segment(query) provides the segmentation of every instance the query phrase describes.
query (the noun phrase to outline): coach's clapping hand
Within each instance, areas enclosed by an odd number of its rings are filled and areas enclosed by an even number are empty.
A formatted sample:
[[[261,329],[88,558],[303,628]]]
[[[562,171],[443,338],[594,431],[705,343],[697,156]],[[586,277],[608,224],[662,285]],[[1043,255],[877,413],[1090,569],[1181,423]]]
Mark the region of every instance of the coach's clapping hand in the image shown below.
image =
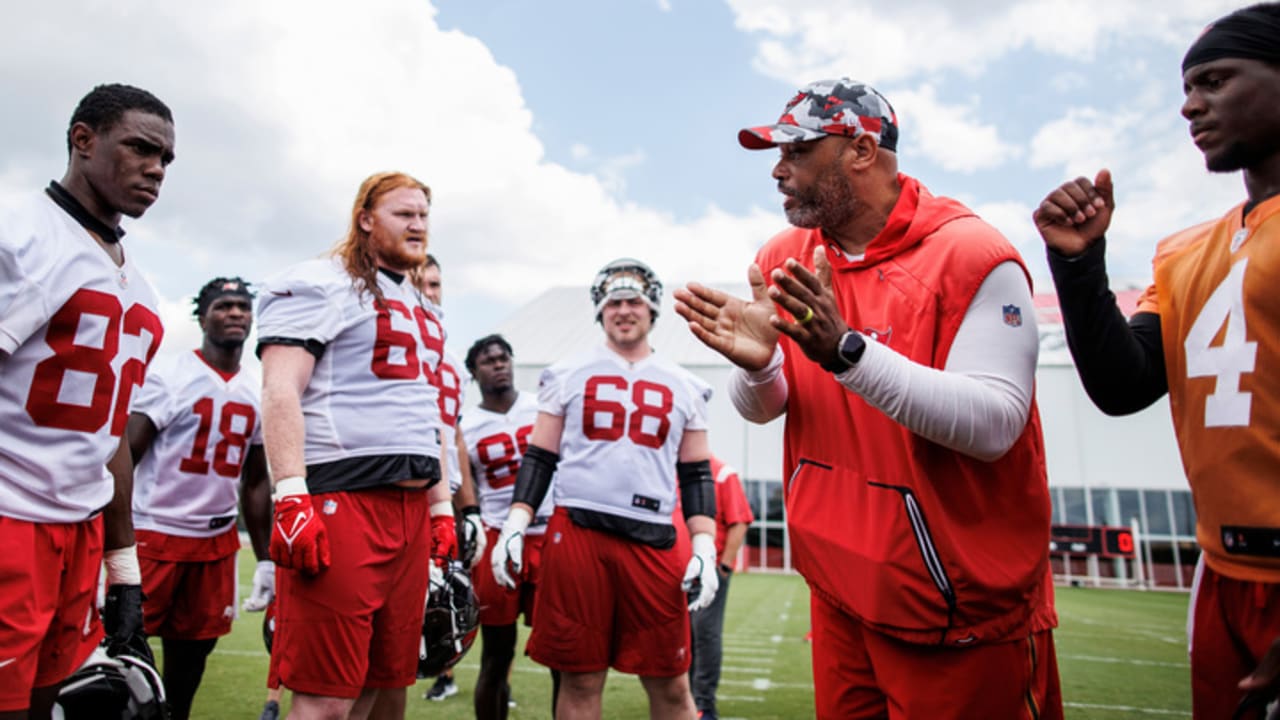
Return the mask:
[[[330,550],[324,524],[316,515],[303,477],[291,477],[280,481],[276,486],[274,523],[269,548],[270,557],[278,566],[297,570],[315,575],[330,565]]]
[[[759,267],[753,263],[748,269],[748,280],[752,293],[751,301],[737,298],[719,290],[695,283],[674,290],[675,311],[687,321],[689,329],[699,340],[740,367],[753,371],[761,370],[769,364],[777,344],[778,332],[769,322],[776,312],[775,306],[768,296],[766,281]]]

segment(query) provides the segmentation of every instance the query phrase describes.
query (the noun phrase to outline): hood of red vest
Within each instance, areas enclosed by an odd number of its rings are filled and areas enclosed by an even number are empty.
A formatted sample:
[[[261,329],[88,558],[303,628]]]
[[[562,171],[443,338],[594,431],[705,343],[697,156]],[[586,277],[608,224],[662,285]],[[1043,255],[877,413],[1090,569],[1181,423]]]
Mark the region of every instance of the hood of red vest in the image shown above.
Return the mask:
[[[885,226],[867,247],[863,259],[850,261],[840,252],[829,252],[828,256],[835,271],[860,269],[893,257],[912,248],[943,225],[953,220],[976,215],[970,209],[953,199],[935,197],[915,178],[899,173],[897,177],[901,188],[900,195],[891,212]]]

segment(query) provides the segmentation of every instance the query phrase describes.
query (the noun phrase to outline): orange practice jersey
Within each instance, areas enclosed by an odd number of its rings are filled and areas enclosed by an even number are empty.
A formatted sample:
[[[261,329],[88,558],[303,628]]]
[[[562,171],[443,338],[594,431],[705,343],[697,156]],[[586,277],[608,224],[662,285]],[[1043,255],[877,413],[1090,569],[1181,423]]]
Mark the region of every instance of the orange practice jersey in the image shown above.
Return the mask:
[[[1246,580],[1280,583],[1280,296],[1280,196],[1258,205],[1242,223],[1242,206],[1235,207],[1220,220],[1183,231],[1161,242],[1154,263],[1155,282],[1139,303],[1139,310],[1159,313],[1172,414],[1184,466],[1198,511],[1197,538],[1211,567],[1226,576]]]

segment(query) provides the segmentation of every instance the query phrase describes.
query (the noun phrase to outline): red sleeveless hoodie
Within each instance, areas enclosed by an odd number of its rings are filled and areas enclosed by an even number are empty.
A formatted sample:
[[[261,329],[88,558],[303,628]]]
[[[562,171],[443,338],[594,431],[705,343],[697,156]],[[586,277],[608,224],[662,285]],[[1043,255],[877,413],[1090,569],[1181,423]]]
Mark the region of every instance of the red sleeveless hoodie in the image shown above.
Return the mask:
[[[786,513],[794,563],[816,593],[878,631],[915,643],[960,646],[1013,639],[1056,626],[1049,555],[1050,505],[1040,423],[1034,399],[1026,429],[1006,454],[992,463],[977,460],[918,437],[846,389],[784,336],[785,376],[789,386],[784,453]],[[991,270],[1002,262],[1015,261],[1027,272],[1017,251],[995,230],[958,202],[933,196],[913,178],[899,174],[902,191],[886,225],[859,261],[850,261],[816,229],[790,228],[771,239],[756,256],[765,276],[792,256],[811,269],[814,247],[826,246],[837,304],[849,325],[919,364],[941,369],[971,300]]]

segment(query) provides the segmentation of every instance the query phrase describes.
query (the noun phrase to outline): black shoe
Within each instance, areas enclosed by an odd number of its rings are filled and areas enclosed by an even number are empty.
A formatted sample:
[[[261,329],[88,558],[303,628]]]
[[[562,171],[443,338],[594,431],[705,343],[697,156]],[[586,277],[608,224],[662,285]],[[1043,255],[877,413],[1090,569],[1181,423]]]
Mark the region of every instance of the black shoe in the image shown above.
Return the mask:
[[[436,678],[435,682],[432,686],[424,695],[424,699],[435,701],[441,701],[458,693],[458,687],[452,678],[443,675]]]
[[[278,703],[275,701],[267,701],[260,716],[259,720],[278,720],[280,715],[280,709]]]

